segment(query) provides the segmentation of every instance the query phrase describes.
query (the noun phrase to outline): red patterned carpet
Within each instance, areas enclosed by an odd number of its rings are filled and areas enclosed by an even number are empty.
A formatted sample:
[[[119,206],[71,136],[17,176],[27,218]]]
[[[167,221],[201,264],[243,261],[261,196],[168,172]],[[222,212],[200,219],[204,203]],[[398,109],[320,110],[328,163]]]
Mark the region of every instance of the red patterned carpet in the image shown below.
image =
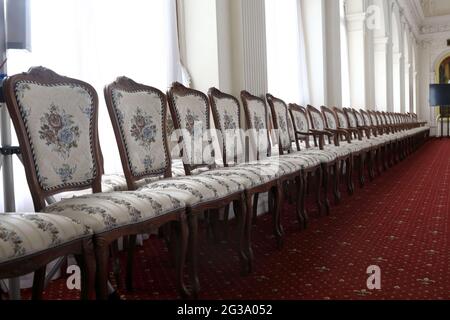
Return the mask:
[[[450,220],[449,216],[450,146],[450,140],[432,140],[410,157],[356,191],[354,196],[350,197],[343,193],[343,200],[341,204],[332,208],[331,216],[319,218],[312,214],[309,228],[299,233],[292,207],[286,206],[283,221],[285,232],[285,245],[282,251],[276,250],[271,231],[271,218],[265,215],[253,229],[253,245],[255,256],[255,272],[246,278],[239,275],[237,258],[232,248],[226,244],[214,245],[203,236],[201,243],[200,273],[201,299],[422,299],[450,299]],[[136,260],[135,292],[129,293],[119,290],[123,299],[177,299],[173,273],[162,241],[152,238],[140,248]],[[52,283],[45,294],[48,299],[69,299],[77,297],[77,293],[65,290],[65,280],[59,280]],[[366,270],[369,265],[378,265],[381,269],[381,290],[369,291],[366,286],[367,275]]]

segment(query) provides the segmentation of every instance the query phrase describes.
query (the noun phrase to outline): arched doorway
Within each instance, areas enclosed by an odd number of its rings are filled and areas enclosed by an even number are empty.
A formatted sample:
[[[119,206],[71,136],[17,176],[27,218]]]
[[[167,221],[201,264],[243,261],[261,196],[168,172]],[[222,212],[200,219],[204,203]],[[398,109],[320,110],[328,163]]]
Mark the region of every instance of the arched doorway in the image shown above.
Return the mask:
[[[446,52],[440,56],[436,62],[435,67],[435,84],[445,84],[450,83],[450,52]],[[442,108],[440,106],[436,108],[435,107],[436,119],[438,126],[438,136],[445,136],[445,127],[449,128],[449,118],[450,114],[448,108]],[[450,129],[447,129],[447,134],[449,133]]]

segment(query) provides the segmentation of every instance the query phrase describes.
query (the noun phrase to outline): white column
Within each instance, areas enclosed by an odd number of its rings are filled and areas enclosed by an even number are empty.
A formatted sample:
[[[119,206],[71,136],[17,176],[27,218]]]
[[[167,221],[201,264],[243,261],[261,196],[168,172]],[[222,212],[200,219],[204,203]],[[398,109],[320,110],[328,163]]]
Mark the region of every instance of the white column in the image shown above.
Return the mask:
[[[391,88],[390,83],[392,83],[387,81],[388,79],[389,70],[388,48],[389,38],[385,37],[374,38],[374,62],[375,68],[374,73],[375,101],[375,105],[378,110],[386,110],[391,103],[388,94]]]
[[[242,7],[243,54],[244,70],[244,88],[256,95],[262,95],[267,93],[267,60],[265,22],[265,2],[260,0],[242,0]]]
[[[365,13],[361,12],[347,15],[347,22],[349,46],[350,76],[350,86],[352,107],[359,108],[367,105],[366,100],[366,62],[365,39]]]
[[[393,107],[393,111],[397,112],[401,110],[402,102],[404,101],[404,97],[402,97],[403,89],[405,84],[401,81],[404,76],[402,76],[402,70],[403,58],[401,52],[395,52],[393,55],[393,98],[394,102]]]
[[[326,83],[327,93],[325,102],[327,106],[342,106],[341,63],[341,51],[337,49],[341,47],[340,39],[340,5],[339,1],[333,0],[329,0],[324,2],[325,6],[325,45],[326,52],[325,56],[326,70]]]

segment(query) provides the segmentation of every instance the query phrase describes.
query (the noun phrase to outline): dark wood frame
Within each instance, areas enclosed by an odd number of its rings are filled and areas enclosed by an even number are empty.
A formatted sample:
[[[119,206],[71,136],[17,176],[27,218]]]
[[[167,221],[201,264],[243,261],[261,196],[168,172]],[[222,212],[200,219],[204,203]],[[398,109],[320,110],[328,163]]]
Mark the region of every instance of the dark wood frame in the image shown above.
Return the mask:
[[[269,192],[269,212],[273,217],[273,228],[278,248],[283,247],[283,241],[284,231],[281,224],[281,213],[283,200],[282,183],[280,179],[276,179],[262,185],[246,190],[246,208],[248,213],[252,213],[253,220],[253,224],[256,224],[257,220],[257,209],[259,194]],[[264,106],[267,131],[267,157],[271,157],[271,146],[269,132],[269,127],[267,107],[264,99],[253,95],[247,91],[243,90],[240,95],[246,119],[247,129],[253,129],[253,125],[250,119],[250,114],[249,101],[255,100],[260,102]],[[250,233],[251,228],[251,224],[249,220],[247,227]],[[260,153],[257,147],[257,160],[261,160],[259,158]]]
[[[323,166],[320,164],[315,167],[308,169],[304,169],[304,189],[306,193],[308,191],[308,187],[313,176],[313,174],[316,178],[316,202],[318,210],[319,216],[323,211],[325,207],[323,203],[321,193],[323,185]],[[303,132],[299,131],[296,125],[295,117],[294,112],[298,112],[302,113],[308,122],[308,117],[306,109],[296,104],[289,104],[288,107],[293,126],[296,145],[298,153],[302,151],[300,145],[299,141],[303,140],[303,136],[307,137],[305,144],[306,144],[306,150],[310,149],[309,137],[314,136],[314,134],[310,132]],[[304,215],[307,216],[306,210],[305,209]]]
[[[220,116],[218,110],[215,100],[215,98],[220,99],[229,99],[235,102],[237,106],[237,112],[239,120],[240,121],[241,114],[240,103],[238,99],[232,95],[225,93],[214,87],[213,87],[208,90],[208,96],[213,117],[213,119],[216,129],[220,130],[222,134],[223,139],[224,142],[223,130],[224,130],[221,125],[219,120]],[[228,160],[226,154],[226,147],[223,141],[222,149],[223,155],[223,161],[224,167],[229,167]],[[237,153],[234,158],[234,163],[237,164],[239,159],[238,160]],[[245,154],[245,141],[241,141],[244,152]],[[239,128],[241,128],[240,123],[239,121]]]
[[[92,236],[90,235],[69,242],[62,245],[16,259],[0,263],[0,279],[13,278],[25,275],[35,271],[32,292],[32,300],[42,300],[43,295],[46,271],[47,264],[62,256],[74,254],[77,261],[80,267],[82,275],[81,290],[81,300],[94,299],[95,295],[94,287],[95,279],[95,261]]]
[[[325,123],[325,130],[330,132],[334,134],[334,144],[337,146],[341,146],[341,141],[343,140],[347,142],[351,141],[351,134],[347,131],[339,129],[339,121],[335,112],[331,109],[325,106],[322,106],[321,109]],[[340,169],[343,169],[345,163],[346,171],[346,181],[348,194],[351,195],[354,193],[354,186],[352,177],[353,175],[353,151],[348,156],[340,157],[339,162]],[[333,117],[336,124],[336,128],[334,129],[331,128],[327,114]],[[338,193],[335,197],[337,201],[340,201],[340,194]],[[343,171],[339,173],[343,176]]]
[[[114,131],[121,159],[123,169],[127,183],[128,190],[133,190],[137,189],[136,183],[142,179],[158,177],[168,178],[172,176],[171,167],[171,157],[168,146],[167,137],[167,100],[165,94],[156,88],[137,83],[131,79],[126,77],[118,77],[115,81],[104,88],[104,94],[107,107]],[[145,173],[137,176],[133,175],[130,165],[126,143],[124,137],[115,109],[113,98],[113,90],[121,90],[129,93],[146,92],[150,92],[155,94],[160,98],[162,109],[162,128],[163,144],[166,161],[166,168],[157,172]]]
[[[220,199],[216,199],[193,206],[188,206],[187,210],[189,229],[189,241],[190,273],[193,297],[197,297],[200,290],[200,286],[198,276],[198,216],[212,210],[216,215],[219,210],[226,208],[232,203],[234,206],[238,224],[238,248],[237,248],[241,266],[241,273],[245,275],[251,272],[252,268],[253,252],[252,254],[250,239],[250,231],[247,225],[247,212],[245,208],[246,199],[245,195],[245,191],[239,191]],[[205,101],[207,116],[207,122],[205,126],[208,131],[210,128],[210,116],[209,114],[210,106],[208,97],[200,91],[188,88],[177,82],[174,82],[167,93],[170,109],[175,129],[181,129],[180,117],[175,104],[175,96],[186,96],[191,95],[198,96]],[[187,175],[191,175],[192,171],[199,168],[206,167],[211,170],[216,168],[208,164],[194,165],[187,164],[183,163]],[[180,136],[180,143],[182,143],[182,136]]]
[[[60,192],[79,190],[91,188],[95,194],[101,192],[102,157],[100,150],[98,134],[98,97],[94,88],[88,84],[82,81],[61,76],[51,70],[41,67],[35,67],[24,73],[6,79],[5,88],[7,105],[21,146],[22,155],[28,182],[33,199],[36,211],[42,211],[45,207],[45,198]],[[34,165],[32,149],[15,94],[15,84],[20,81],[30,81],[45,85],[76,84],[86,88],[93,98],[93,116],[91,126],[91,140],[94,164],[97,169],[97,174],[92,184],[75,188],[61,188],[47,193],[40,187]],[[97,266],[96,285],[97,299],[106,299],[108,295],[107,283],[108,277],[108,264],[109,248],[112,243],[125,235],[135,240],[136,234],[145,232],[159,223],[164,224],[170,221],[178,221],[180,225],[180,244],[177,256],[177,277],[180,293],[184,296],[189,296],[189,292],[184,284],[183,273],[188,233],[185,221],[185,210],[183,209],[135,224],[125,225],[110,231],[99,233],[93,235],[96,262]],[[42,283],[46,273],[41,270],[37,273],[39,282]],[[131,281],[132,269],[130,267],[127,276],[129,282]],[[133,258],[131,254],[128,261],[130,265]],[[68,252],[64,255],[72,253]]]
[[[186,96],[191,95],[199,97],[205,102],[206,110],[206,121],[205,128],[210,131],[210,107],[209,102],[207,96],[203,92],[186,87],[178,82],[174,82],[167,92],[168,102],[170,111],[173,121],[175,130],[181,130],[181,120],[179,115],[174,97],[175,95],[182,96]],[[207,168],[210,170],[215,168],[215,164],[212,165],[204,164],[197,165],[187,164],[183,162],[186,175],[191,175],[194,170],[201,168]],[[179,140],[179,144],[183,144],[182,152],[183,154],[185,147],[182,135],[180,135]]]
[[[347,137],[347,142],[351,144],[354,140],[359,141],[362,139],[361,133],[359,129],[351,127],[349,118],[347,114],[344,109],[336,108],[338,107],[333,107],[332,111],[333,110],[336,116],[337,121],[339,128],[337,129],[347,132],[348,136]],[[352,152],[353,156],[353,168],[357,167],[359,179],[359,183],[362,188],[365,184],[364,169],[364,165],[366,161],[366,155],[370,152],[370,148],[365,148],[356,153],[356,151]],[[339,113],[346,119],[348,127],[346,128],[342,127],[342,124],[338,115]]]
[[[389,149],[390,141],[385,141],[380,145],[379,150],[377,150],[375,162],[375,168],[377,173],[381,175],[381,170],[386,171],[388,166],[389,153],[390,147]],[[380,131],[380,127],[378,127],[377,123],[373,123],[373,118],[370,112],[372,112],[360,108],[360,113],[364,122],[364,127],[368,128],[371,132],[373,136],[377,138],[383,134],[382,128]],[[376,120],[376,115],[375,118]]]
[[[334,145],[338,145],[339,135],[330,131],[326,130],[327,123],[326,118],[322,112],[314,107],[309,104],[306,109],[308,116],[309,116],[311,125],[310,132],[320,137],[319,144],[320,151],[325,149],[325,137],[328,137],[333,144],[334,141]],[[330,203],[328,195],[329,184],[329,180],[332,172],[333,172],[333,191],[336,203],[339,203],[341,199],[341,195],[339,189],[339,181],[340,169],[341,161],[345,159],[342,157],[338,157],[332,161],[325,164],[322,164],[323,176],[323,184],[325,196],[325,205],[328,215],[330,212]],[[323,131],[315,127],[313,119],[313,113],[315,113],[322,118],[324,126]]]
[[[295,189],[294,193],[296,202],[296,215],[300,228],[301,229],[307,227],[309,219],[305,206],[306,192],[306,176],[308,171],[316,171],[318,166],[299,170],[296,172],[280,178],[281,183],[286,186],[286,192],[292,183]],[[290,116],[287,104],[281,99],[277,98],[270,94],[266,94],[266,99],[271,110],[273,127],[274,130],[280,130],[278,123],[277,113],[275,109],[275,103],[279,103],[283,105],[285,109],[286,120],[288,120]],[[279,134],[278,136],[279,156],[281,157],[285,155],[294,153],[291,139],[289,132],[285,132],[288,134],[289,144],[286,149],[282,144],[280,136]]]

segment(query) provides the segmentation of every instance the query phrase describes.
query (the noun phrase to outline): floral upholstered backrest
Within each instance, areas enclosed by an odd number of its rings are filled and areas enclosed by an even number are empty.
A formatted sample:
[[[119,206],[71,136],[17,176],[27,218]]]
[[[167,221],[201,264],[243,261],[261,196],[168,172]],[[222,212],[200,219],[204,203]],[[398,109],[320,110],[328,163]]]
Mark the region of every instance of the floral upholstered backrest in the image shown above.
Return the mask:
[[[240,124],[240,105],[238,100],[233,96],[222,92],[215,88],[211,88],[208,93],[212,111],[216,127],[220,132],[219,139],[222,148],[224,165],[232,161],[236,163],[241,162],[240,160],[244,160],[245,150]]]
[[[361,109],[360,112],[362,116],[364,121],[364,125],[368,126],[372,126],[372,123],[371,118],[368,112],[364,110]]]
[[[337,120],[335,114],[332,110],[328,108],[323,106],[321,109],[322,109],[322,113],[324,114],[327,126],[327,128],[335,130],[339,127],[338,126]]]
[[[41,67],[36,67],[25,73],[10,77],[5,84],[5,89],[8,108],[13,120],[20,143],[29,184],[31,188],[33,199],[39,201],[41,207],[45,206],[42,198],[44,194],[56,193],[60,191],[86,188],[91,187],[96,191],[100,191],[100,178],[101,168],[97,129],[97,114],[98,98],[94,89],[88,84],[78,80],[63,77],[48,69]],[[38,210],[43,208],[34,208]]]
[[[140,177],[155,176],[166,174],[171,171],[170,155],[168,151],[166,130],[167,116],[167,105],[165,95],[157,89],[139,84],[128,78],[124,77],[120,77],[116,81],[105,88],[105,97],[119,146],[126,176]]]
[[[287,122],[289,138],[290,138],[291,142],[295,141],[294,127],[293,125],[292,118],[290,114],[289,107],[288,108],[288,115]]]
[[[282,151],[290,152],[292,148],[291,140],[292,141],[289,131],[289,123],[288,108],[285,102],[280,99],[276,98],[269,94],[267,96],[267,100],[270,106],[274,125],[274,129],[276,129],[276,134],[278,138],[278,142],[280,145]]]
[[[357,123],[357,119],[355,115],[355,114],[352,109],[346,108],[345,107],[344,111],[348,119],[349,128],[356,128],[358,124]]]
[[[372,123],[372,125],[376,126],[379,125],[377,116],[375,112],[371,111],[368,112]]]
[[[335,107],[334,109],[333,109],[336,115],[338,121],[339,127],[339,128],[348,129],[349,127],[348,119],[343,110]]]
[[[258,159],[270,156],[270,152],[271,146],[269,136],[268,113],[266,105],[264,100],[251,94],[246,91],[241,91],[241,97],[246,117],[247,125],[253,146],[252,145],[251,153],[256,152],[257,157]]]
[[[307,117],[306,110],[298,105],[292,104],[289,107],[294,131],[294,135],[297,131],[297,133],[309,133],[310,129],[309,124]],[[300,136],[301,138],[305,138],[308,136],[302,135],[298,135],[296,136]]]
[[[363,117],[362,114],[355,110],[354,113],[357,121],[357,125],[360,126],[365,126],[365,122]]]
[[[182,156],[183,164],[191,170],[196,168],[214,164],[214,154],[211,141],[210,131],[210,113],[208,97],[199,91],[188,88],[179,83],[175,82],[169,90],[168,95],[169,104],[175,128],[178,130],[182,138]],[[207,147],[210,152],[207,152]]]
[[[315,108],[311,106],[307,106],[307,111],[309,115],[311,121],[311,125],[313,129],[318,130],[324,130],[326,126],[325,127],[325,122],[323,116],[321,112]]]
[[[376,117],[377,119],[378,125],[385,125],[383,118],[381,115],[381,113],[377,111],[378,112],[375,112]]]

